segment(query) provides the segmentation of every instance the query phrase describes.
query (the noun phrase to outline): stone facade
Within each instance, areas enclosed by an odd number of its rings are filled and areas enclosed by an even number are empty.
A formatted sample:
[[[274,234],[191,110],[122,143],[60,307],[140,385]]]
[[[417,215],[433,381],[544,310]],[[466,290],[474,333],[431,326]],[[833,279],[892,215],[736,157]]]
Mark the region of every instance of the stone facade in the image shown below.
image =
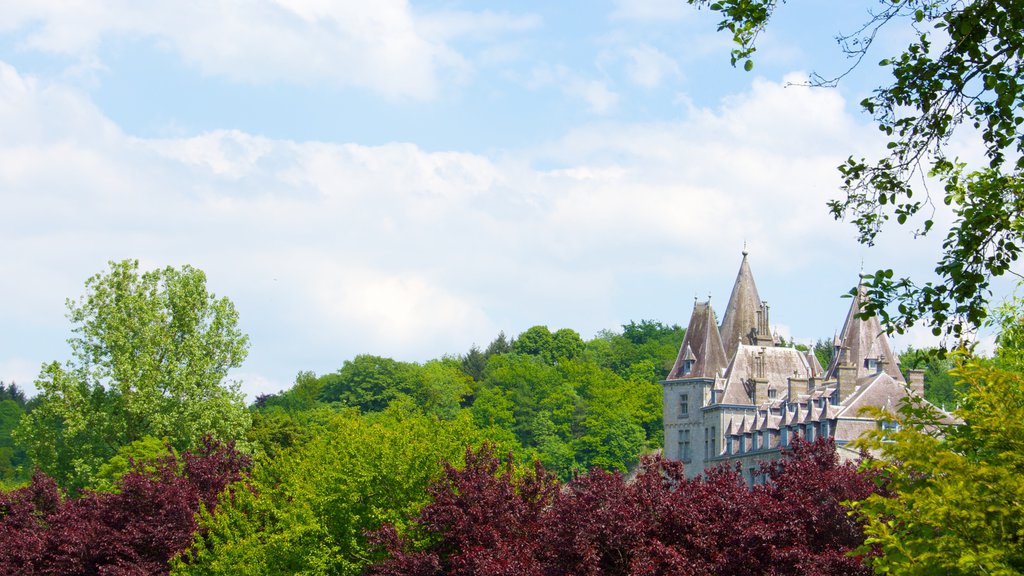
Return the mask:
[[[812,440],[825,435],[834,439],[842,458],[855,458],[857,453],[846,445],[866,430],[879,426],[878,422],[859,413],[867,405],[894,409],[907,394],[923,395],[923,372],[911,370],[909,384],[904,380],[884,331],[876,318],[862,320],[855,317],[865,294],[861,286],[852,303],[841,332],[835,339],[834,359],[825,370],[812,353],[779,346],[769,327],[769,305],[760,300],[745,252],[721,325],[717,326],[710,302],[694,302],[694,308],[676,361],[663,385],[664,454],[668,458],[683,461],[690,477],[721,463],[739,463],[748,482],[756,482],[757,461],[778,458],[781,449],[798,436]]]

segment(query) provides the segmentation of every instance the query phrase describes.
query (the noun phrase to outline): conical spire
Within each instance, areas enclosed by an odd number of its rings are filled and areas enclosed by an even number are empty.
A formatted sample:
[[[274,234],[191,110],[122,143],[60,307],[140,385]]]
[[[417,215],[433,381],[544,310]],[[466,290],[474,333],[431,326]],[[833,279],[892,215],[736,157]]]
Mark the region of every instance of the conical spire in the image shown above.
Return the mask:
[[[753,344],[755,340],[754,335],[758,324],[757,319],[762,303],[758,294],[747,259],[747,252],[744,248],[743,257],[721,325],[720,331],[726,354],[726,358],[731,358],[735,355],[740,339],[746,344]]]
[[[861,280],[858,284],[856,293],[841,331],[838,337],[837,349],[826,374],[826,379],[833,379],[837,377],[839,364],[857,366],[857,378],[871,375],[879,371],[878,364],[880,363],[884,372],[898,381],[904,381],[886,334],[876,316],[864,320],[856,317],[867,297],[866,291]]]
[[[719,372],[724,370],[727,364],[720,334],[714,320],[714,315],[710,302],[695,302],[692,314],[676,361],[668,376],[669,380],[685,378],[714,378]]]

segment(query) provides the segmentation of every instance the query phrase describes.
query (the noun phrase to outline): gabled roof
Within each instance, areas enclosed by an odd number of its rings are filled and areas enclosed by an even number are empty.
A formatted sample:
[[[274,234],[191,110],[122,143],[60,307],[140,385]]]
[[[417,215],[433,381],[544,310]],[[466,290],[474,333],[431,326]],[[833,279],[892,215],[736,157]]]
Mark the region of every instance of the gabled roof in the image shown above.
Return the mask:
[[[709,302],[695,302],[692,314],[677,358],[667,379],[672,380],[687,378],[713,378],[725,370],[727,363],[720,334],[714,320],[714,312]],[[684,374],[684,368],[687,360],[693,361],[690,372]]]
[[[867,406],[872,406],[895,410],[900,400],[908,395],[908,389],[902,381],[897,381],[889,375],[884,373],[879,373],[860,378],[856,382],[857,386],[851,396],[844,401],[837,416],[846,418],[863,417],[859,413],[861,409]]]
[[[886,373],[899,382],[905,382],[897,363],[897,358],[893,353],[886,334],[876,316],[865,320],[855,317],[868,297],[862,281],[860,282],[838,339],[839,349],[831,361],[825,377],[828,381],[837,378],[840,363],[851,364],[857,367],[857,377],[861,378],[874,374],[877,368],[867,366],[867,359],[877,360],[884,356]]]
[[[725,386],[719,402],[726,404],[751,404],[748,382],[756,376],[756,362],[759,355],[764,353],[764,377],[768,382],[768,390],[776,390],[776,398],[780,398],[788,392],[788,378],[807,378],[809,370],[804,355],[794,348],[742,345],[738,349],[725,373]]]
[[[757,315],[761,303],[747,259],[747,253],[744,249],[743,257],[720,328],[721,336],[727,358],[731,359],[737,350],[740,339],[745,344],[753,344],[751,335],[757,326]]]
[[[818,359],[812,348],[812,350],[805,351],[805,355],[810,369],[810,376],[813,378],[820,378],[824,375],[825,371]]]

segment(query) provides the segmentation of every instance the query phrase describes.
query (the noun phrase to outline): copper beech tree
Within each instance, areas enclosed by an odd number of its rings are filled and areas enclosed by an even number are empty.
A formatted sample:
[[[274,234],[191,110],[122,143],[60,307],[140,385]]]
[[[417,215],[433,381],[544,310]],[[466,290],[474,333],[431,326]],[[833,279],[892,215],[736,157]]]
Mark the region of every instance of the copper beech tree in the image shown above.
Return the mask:
[[[595,470],[562,486],[538,465],[528,473],[516,472],[511,461],[500,462],[491,447],[467,452],[465,469],[447,467],[443,478],[430,489],[433,499],[419,514],[417,528],[402,535],[387,525],[375,537],[390,555],[370,571],[377,576],[649,575],[664,574],[693,575],[800,574],[851,575],[872,573],[860,556],[850,554],[865,542],[861,525],[850,516],[842,502],[862,499],[881,491],[876,477],[858,472],[854,463],[840,463],[831,439],[809,443],[797,441],[780,461],[762,464],[764,483],[748,489],[735,469],[720,467],[694,479],[686,479],[681,464],[656,458],[645,458],[635,479],[627,482],[622,475]]]
[[[212,510],[225,487],[241,478],[242,471],[250,467],[251,459],[228,445],[207,439],[201,447],[178,458],[171,454],[151,466],[139,466],[121,478],[116,493],[88,492],[78,498],[65,499],[52,478],[38,471],[28,485],[0,496],[0,574],[24,576],[149,575],[169,574],[169,559],[190,546],[197,528],[196,514],[202,506]]]

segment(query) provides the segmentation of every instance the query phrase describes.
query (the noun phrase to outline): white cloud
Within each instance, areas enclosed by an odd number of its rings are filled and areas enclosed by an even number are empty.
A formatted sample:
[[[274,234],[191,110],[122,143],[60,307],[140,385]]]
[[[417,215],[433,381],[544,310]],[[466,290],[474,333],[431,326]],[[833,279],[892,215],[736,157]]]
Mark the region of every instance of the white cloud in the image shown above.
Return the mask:
[[[430,99],[440,90],[442,74],[464,75],[468,67],[465,57],[452,47],[452,42],[465,35],[492,41],[503,33],[524,31],[539,25],[536,17],[487,12],[414,13],[407,0],[376,0],[372,2],[329,2],[318,0],[259,0],[243,3],[221,0],[209,2],[152,4],[126,1],[69,3],[49,0],[31,2],[2,2],[4,17],[0,32],[17,33],[24,48],[70,55],[93,63],[103,42],[112,39],[148,40],[177,53],[204,74],[222,76],[240,82],[263,83],[281,81],[366,88],[392,98]]]
[[[633,82],[645,88],[654,88],[660,85],[665,78],[680,76],[680,71],[678,65],[672,58],[655,48],[648,45],[626,48],[625,53],[628,58],[626,69],[628,75]]]
[[[610,112],[617,104],[619,100],[619,95],[608,87],[606,81],[585,77],[563,66],[540,65],[534,68],[525,83],[528,88],[535,90],[554,86],[560,89],[562,93],[571,98],[585,103],[590,112],[601,115]]]
[[[833,258],[850,250],[850,232],[829,220],[823,205],[836,191],[835,165],[858,143],[872,144],[873,132],[848,118],[839,93],[788,88],[763,80],[714,109],[694,109],[679,123],[597,124],[575,130],[544,147],[484,155],[454,151],[428,152],[413,144],[362,145],[279,140],[237,131],[216,131],[189,138],[151,140],[125,136],[78,91],[32,79],[0,63],[0,172],[0,196],[8,225],[0,252],[0,267],[13,281],[0,283],[0,322],[10,333],[0,335],[0,366],[65,358],[63,299],[80,293],[83,281],[110,260],[134,256],[155,265],[189,263],[206,270],[212,290],[235,300],[254,347],[243,372],[254,376],[247,393],[270,391],[300,370],[331,371],[356,353],[369,352],[413,360],[466,350],[472,342],[487,343],[500,329],[512,334],[539,322],[593,332],[633,318],[652,317],[629,285],[640,281],[667,300],[715,289],[731,280],[744,239],[753,241],[762,294],[785,293],[796,277],[801,290],[815,291],[826,274],[855,274],[857,263]],[[829,333],[842,316],[824,321],[793,318],[781,313],[774,315],[802,336]],[[921,257],[907,248],[894,256],[910,261]],[[19,334],[46,333],[31,343]],[[664,319],[678,310],[655,312]]]

